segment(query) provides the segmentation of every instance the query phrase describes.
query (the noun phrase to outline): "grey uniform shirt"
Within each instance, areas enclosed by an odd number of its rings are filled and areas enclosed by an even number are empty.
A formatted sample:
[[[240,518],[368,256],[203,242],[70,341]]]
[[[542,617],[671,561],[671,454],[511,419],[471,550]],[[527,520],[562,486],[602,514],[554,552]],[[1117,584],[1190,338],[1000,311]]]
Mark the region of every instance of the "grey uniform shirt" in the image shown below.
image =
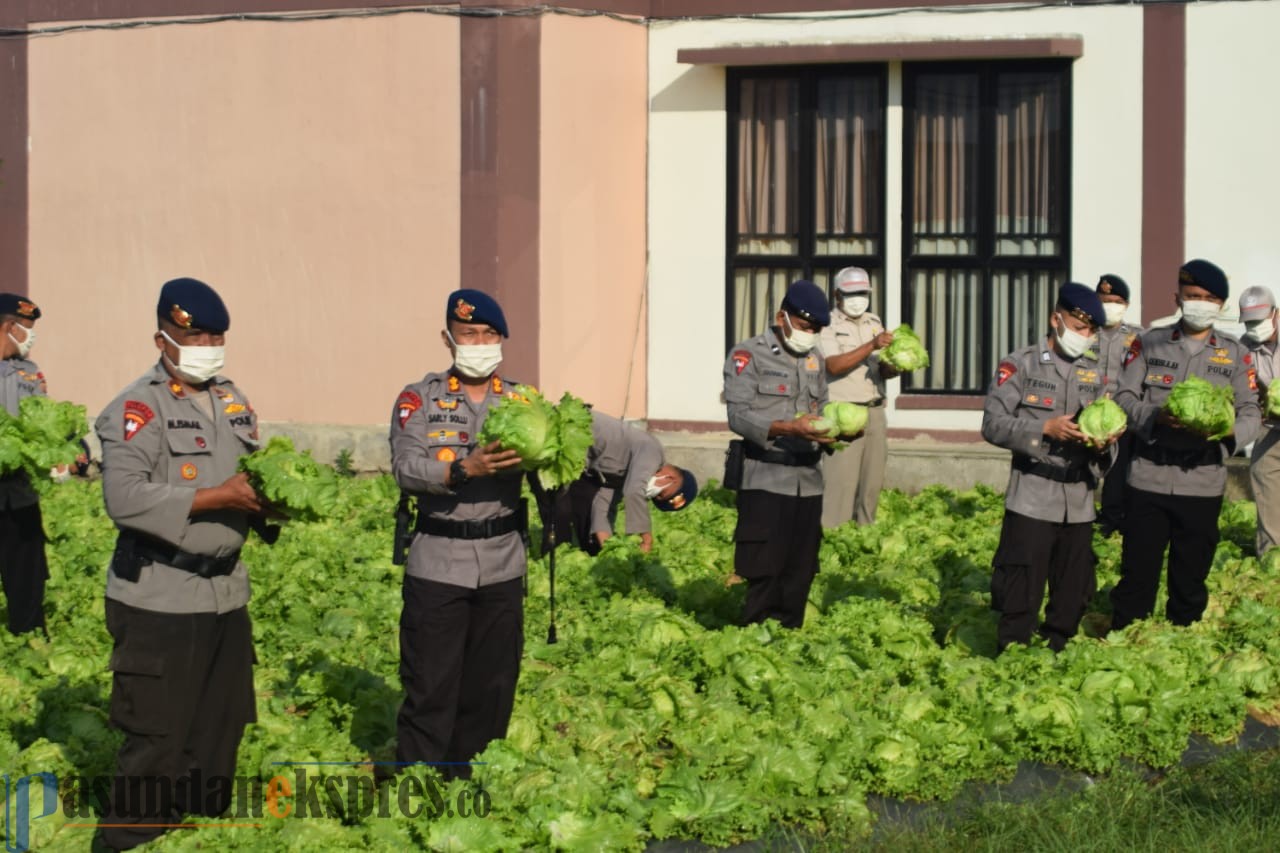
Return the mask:
[[[1222,462],[1185,468],[1175,464],[1163,465],[1142,457],[1143,446],[1156,445],[1172,452],[1193,453],[1218,445],[1220,460],[1253,441],[1261,429],[1254,358],[1238,339],[1216,330],[1200,341],[1185,337],[1179,324],[1147,331],[1138,337],[1127,351],[1116,400],[1129,417],[1131,430],[1135,433],[1135,447],[1127,482],[1135,488],[1155,493],[1216,497],[1224,493],[1228,473]],[[1193,375],[1219,386],[1233,387],[1236,416],[1234,434],[1212,444],[1189,430],[1156,424],[1157,418],[1174,385]]]
[[[0,361],[0,404],[10,415],[18,416],[20,399],[30,396],[44,396],[46,392],[44,376],[35,363],[29,360],[14,357]],[[19,472],[0,478],[0,511],[27,507],[37,503],[38,498],[25,471]]]
[[[102,445],[103,494],[107,512],[119,529],[141,532],[191,554],[223,557],[237,552],[245,541],[249,515],[240,511],[222,510],[189,516],[196,489],[216,487],[236,474],[239,457],[258,449],[257,417],[246,398],[232,382],[219,374],[210,382],[206,390],[188,395],[159,363],[117,396],[96,420],[95,428]],[[124,580],[108,569],[106,596],[130,606],[165,613],[229,612],[246,605],[251,594],[247,568],[240,562],[229,575],[206,578],[156,562],[142,566],[137,582]]]
[[[490,405],[513,393],[511,381],[492,376],[485,399],[473,404],[458,378],[448,372],[431,374],[401,391],[393,409],[390,430],[392,472],[401,489],[417,496],[420,516],[455,521],[486,520],[514,513],[521,503],[521,470],[516,466],[498,475],[473,479],[454,490],[446,485],[450,463],[471,453]],[[513,531],[486,539],[459,539],[416,533],[410,547],[405,571],[408,576],[474,589],[522,577],[526,570],[526,553],[520,532]]]
[[[798,413],[818,413],[829,400],[824,358],[816,351],[797,356],[780,345],[775,326],[767,332],[742,342],[733,348],[724,368],[724,391],[730,430],[764,450],[785,450],[794,453],[810,453],[819,449],[816,443],[788,436],[769,439],[768,434],[773,420],[793,420]],[[791,466],[749,459],[744,462],[742,490],[761,490],[785,495],[807,497],[823,494],[823,478],[818,462],[811,466]]]
[[[1099,366],[1105,382],[1106,391],[1114,395],[1118,387],[1120,375],[1123,367],[1124,356],[1134,341],[1143,331],[1142,327],[1126,323],[1122,323],[1112,328],[1103,328],[1099,330],[1097,351]]]
[[[618,418],[592,411],[593,446],[587,451],[586,472],[612,477],[624,477],[621,490],[626,512],[626,533],[633,535],[651,532],[650,502],[644,493],[648,481],[663,464],[664,456],[660,442],[648,433],[628,425]],[[593,500],[591,511],[592,532],[612,532],[612,510],[616,496],[616,489],[603,485]]]
[[[1104,382],[1096,357],[1088,352],[1071,362],[1061,357],[1046,340],[1015,351],[1000,362],[985,397],[982,434],[986,441],[1013,452],[1015,464],[1007,487],[1005,505],[1008,510],[1036,519],[1061,523],[1088,523],[1095,518],[1093,494],[1089,480],[1070,483],[1018,469],[1019,458],[1075,473],[1090,469],[1097,473],[1097,464],[1106,457],[1078,442],[1056,442],[1043,435],[1044,423],[1063,414],[1073,415],[1103,394]]]
[[[842,311],[837,309],[832,311],[830,325],[821,330],[819,346],[825,359],[855,350],[873,339],[885,329],[878,315],[867,312],[856,318],[851,318]],[[830,400],[866,404],[883,399],[885,395],[885,380],[881,372],[881,366],[877,353],[871,353],[864,361],[840,377],[828,377]]]

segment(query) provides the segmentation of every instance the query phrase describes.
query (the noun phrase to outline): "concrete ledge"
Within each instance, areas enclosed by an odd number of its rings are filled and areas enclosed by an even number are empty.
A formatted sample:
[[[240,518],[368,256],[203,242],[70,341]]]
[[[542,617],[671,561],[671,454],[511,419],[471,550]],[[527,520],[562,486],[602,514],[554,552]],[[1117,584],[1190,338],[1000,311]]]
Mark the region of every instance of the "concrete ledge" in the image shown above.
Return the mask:
[[[341,452],[346,449],[352,454],[351,465],[356,471],[365,473],[390,471],[389,427],[385,425],[342,425],[277,422],[260,422],[260,434],[264,441],[276,435],[288,436],[300,450],[310,450],[315,460],[333,465]]]

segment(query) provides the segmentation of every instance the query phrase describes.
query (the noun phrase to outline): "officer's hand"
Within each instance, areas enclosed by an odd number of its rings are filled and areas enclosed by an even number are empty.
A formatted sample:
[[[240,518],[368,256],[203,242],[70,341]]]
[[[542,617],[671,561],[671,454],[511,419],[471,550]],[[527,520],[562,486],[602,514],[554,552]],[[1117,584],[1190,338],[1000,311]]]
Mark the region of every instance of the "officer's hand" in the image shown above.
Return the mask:
[[[649,553],[651,551],[653,544],[652,534],[650,532],[640,533],[640,550],[645,553]]]
[[[873,350],[877,351],[890,345],[893,340],[893,334],[887,331],[882,331],[873,338]]]
[[[832,444],[835,440],[825,433],[814,428],[813,423],[819,418],[813,414],[805,414],[790,422],[790,430],[792,435],[802,439],[816,442],[820,444]]]
[[[1085,442],[1086,438],[1070,415],[1061,415],[1044,423],[1043,434],[1047,437],[1060,442]]]
[[[494,441],[483,447],[479,447],[463,460],[463,467],[471,478],[490,476],[500,471],[519,465],[521,460],[516,450],[503,450],[498,441]]]
[[[218,510],[233,510],[256,514],[262,511],[262,501],[249,483],[248,475],[242,472],[233,476],[217,487],[198,489],[189,514],[194,514]]]
[[[603,547],[604,543],[613,535],[610,531],[597,531],[593,533],[599,546]]]
[[[1176,429],[1186,429],[1179,419],[1165,409],[1162,409],[1158,412],[1155,423]]]

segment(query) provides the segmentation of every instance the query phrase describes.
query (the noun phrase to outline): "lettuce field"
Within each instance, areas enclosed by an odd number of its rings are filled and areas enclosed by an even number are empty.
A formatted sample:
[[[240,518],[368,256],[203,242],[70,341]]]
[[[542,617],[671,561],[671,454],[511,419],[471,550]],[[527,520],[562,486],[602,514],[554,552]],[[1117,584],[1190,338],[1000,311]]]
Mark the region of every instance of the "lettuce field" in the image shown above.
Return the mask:
[[[488,815],[369,813],[348,792],[374,789],[369,762],[393,760],[401,573],[390,561],[395,486],[385,478],[342,479],[338,516],[314,523],[291,522],[273,547],[252,538],[245,555],[253,579],[259,721],[245,731],[238,774],[263,783],[304,766],[321,783],[282,817],[260,808],[247,819],[200,819],[196,828],[175,830],[147,849],[356,850],[419,847],[438,850],[641,849],[655,839],[692,839],[716,846],[757,838],[780,826],[839,842],[870,832],[869,794],[910,799],[948,798],[971,780],[1006,780],[1024,760],[1101,773],[1132,761],[1160,767],[1177,762],[1193,733],[1224,743],[1238,735],[1248,714],[1269,721],[1280,698],[1280,561],[1252,556],[1253,506],[1245,502],[1225,508],[1206,618],[1189,629],[1155,620],[1105,637],[1106,592],[1116,581],[1119,539],[1097,540],[1100,589],[1081,636],[1056,657],[1045,647],[1014,648],[997,659],[987,585],[1002,512],[1000,495],[985,489],[884,495],[877,525],[830,532],[803,630],[735,626],[745,587],[726,583],[731,571],[732,495],[712,488],[685,513],[659,513],[652,554],[616,536],[595,559],[562,547],[556,565],[558,643],[548,646],[548,560],[530,560],[523,669],[510,734],[478,757],[473,780],[442,784],[444,804],[484,801]],[[0,677],[0,770],[11,779],[42,771],[63,779],[109,775],[119,738],[107,725],[110,641],[104,626],[102,595],[114,535],[95,482],[71,482],[52,491],[44,502],[52,576],[46,599],[50,639],[4,636]],[[95,817],[91,804],[30,820],[34,850],[86,850]]]

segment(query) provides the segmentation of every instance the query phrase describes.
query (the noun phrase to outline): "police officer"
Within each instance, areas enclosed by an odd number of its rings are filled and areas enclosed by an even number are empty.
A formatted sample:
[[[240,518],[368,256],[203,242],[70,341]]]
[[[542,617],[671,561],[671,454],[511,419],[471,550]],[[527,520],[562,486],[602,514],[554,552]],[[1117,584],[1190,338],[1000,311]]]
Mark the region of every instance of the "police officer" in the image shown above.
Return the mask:
[[[1120,581],[1112,591],[1113,629],[1118,630],[1153,613],[1164,551],[1169,549],[1167,618],[1176,625],[1187,625],[1199,620],[1207,603],[1206,581],[1218,539],[1218,520],[1227,478],[1224,459],[1251,442],[1261,428],[1253,357],[1237,339],[1212,328],[1229,293],[1227,276],[1209,260],[1188,261],[1180,268],[1175,297],[1182,316],[1176,325],[1149,330],[1136,339],[1127,352],[1116,401],[1125,410],[1135,436],[1128,480],[1128,495]],[[1219,386],[1229,386],[1234,390],[1235,431],[1221,440],[1210,440],[1183,425],[1163,408],[1172,386],[1193,375]]]
[[[1115,396],[1125,353],[1143,329],[1139,326],[1125,322],[1124,318],[1130,302],[1130,289],[1123,279],[1113,274],[1103,274],[1095,288],[1106,316],[1106,323],[1098,332],[1097,354],[1100,368],[1106,384],[1106,393]],[[1124,490],[1132,443],[1131,435],[1127,430],[1116,444],[1116,457],[1104,479],[1101,495],[1101,509],[1097,521],[1102,535],[1107,536],[1122,527],[1125,503]]]
[[[522,496],[518,453],[500,448],[497,442],[479,447],[474,440],[491,406],[513,393],[514,382],[497,374],[508,327],[498,302],[479,290],[461,289],[448,296],[442,337],[453,358],[453,367],[406,386],[396,399],[390,430],[392,472],[401,489],[418,497],[417,528],[408,552],[400,627],[400,676],[406,694],[397,719],[397,762],[441,764],[445,778],[470,777],[468,762],[492,740],[504,737],[512,710],[523,645],[523,577],[526,571],[527,508]]]
[[[24,470],[0,477],[0,556],[0,577],[8,606],[8,630],[15,635],[44,628],[43,598],[48,573],[41,513],[37,494]],[[36,338],[34,323],[42,316],[38,306],[24,296],[0,292],[0,403],[9,414],[15,416],[19,415],[19,401],[25,397],[46,395],[46,385],[42,372],[28,357]]]
[[[831,400],[861,404],[869,408],[867,424],[862,435],[843,450],[826,458],[823,463],[825,488],[822,525],[828,528],[838,526],[854,518],[860,526],[874,523],[887,457],[887,424],[885,414],[885,380],[898,375],[890,366],[879,361],[875,353],[892,343],[893,338],[876,314],[870,312],[871,282],[866,271],[858,267],[847,267],[837,273],[834,280],[836,304],[831,323],[822,330],[819,345],[824,358]]]
[[[1049,593],[1044,622],[1037,629],[1054,651],[1061,650],[1076,631],[1096,588],[1091,538],[1094,516],[1093,487],[1105,459],[1080,430],[1075,419],[1080,409],[1103,395],[1104,377],[1091,346],[1091,339],[1106,318],[1099,297],[1084,284],[1068,283],[1062,286],[1048,324],[1051,330],[1047,338],[1009,354],[999,364],[985,398],[982,434],[988,442],[1013,452],[1000,541],[993,560],[992,607],[1001,614],[996,635],[1001,652],[1012,643],[1028,644],[1035,629],[1047,582]]]
[[[653,545],[650,502],[662,512],[676,511],[688,507],[697,495],[698,485],[692,472],[664,462],[663,447],[655,437],[617,418],[592,410],[593,445],[588,451],[584,475],[566,490],[556,506],[556,534],[558,542],[567,542],[574,535],[583,550],[595,555],[613,532],[619,504],[625,502],[627,535],[640,535],[640,549],[647,553]]]
[[[230,805],[231,789],[210,782],[212,777],[232,778],[244,725],[256,720],[252,668],[254,652],[247,603],[251,594],[247,570],[239,557],[251,516],[262,513],[262,501],[236,467],[240,457],[258,447],[257,418],[243,392],[221,373],[229,314],[221,298],[209,285],[188,277],[164,283],[157,305],[159,361],[111,402],[95,422],[103,457],[103,493],[107,511],[120,532],[106,580],[106,625],[113,639],[110,720],[125,736],[117,757],[115,785],[101,820],[100,839],[108,848],[129,849],[160,835],[183,814],[218,815]]]
[[[1270,385],[1280,374],[1280,349],[1277,345],[1277,314],[1275,298],[1270,289],[1254,285],[1243,292],[1239,300],[1240,318],[1246,328],[1242,341],[1251,348],[1264,416],[1261,433],[1252,447],[1250,470],[1251,484],[1257,511],[1256,554],[1261,556],[1280,542],[1280,449],[1280,421],[1266,413],[1274,404],[1270,398]]]
[[[748,582],[743,621],[748,624],[772,618],[789,628],[802,626],[809,589],[816,571],[821,534],[823,475],[819,465],[821,449],[834,441],[814,428],[813,421],[829,397],[823,356],[815,350],[820,330],[831,321],[827,295],[811,281],[798,280],[789,287],[776,315],[776,326],[733,347],[724,368],[724,390],[730,429],[743,437],[745,457],[737,499],[738,518],[735,533],[735,573]]]

